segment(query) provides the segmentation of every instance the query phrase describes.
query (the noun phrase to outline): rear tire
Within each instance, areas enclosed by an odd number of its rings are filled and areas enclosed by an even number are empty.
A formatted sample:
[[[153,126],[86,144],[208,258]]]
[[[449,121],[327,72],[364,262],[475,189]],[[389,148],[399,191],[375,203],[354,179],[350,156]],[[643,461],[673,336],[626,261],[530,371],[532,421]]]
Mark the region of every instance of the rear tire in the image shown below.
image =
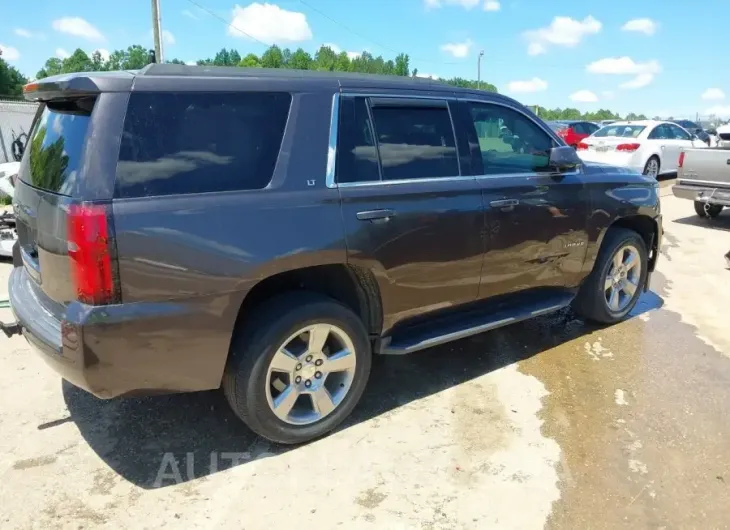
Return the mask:
[[[644,240],[637,232],[623,228],[610,228],[605,237],[592,271],[583,283],[575,300],[573,306],[578,315],[587,320],[603,324],[614,324],[624,319],[635,306],[646,284],[648,273],[648,254]],[[632,266],[628,266],[629,258],[633,253],[635,261]],[[619,292],[616,299],[612,298],[613,293],[617,288]]]
[[[351,412],[361,398],[369,376],[372,359],[370,340],[362,322],[350,309],[331,299],[315,293],[294,292],[275,297],[258,308],[255,317],[236,330],[222,384],[224,393],[230,405],[238,417],[257,434],[274,442],[285,444],[303,443],[317,438],[335,429]],[[325,370],[334,354],[351,348],[352,364],[347,373],[333,369],[331,374]],[[305,329],[326,329],[326,339],[313,360],[309,350],[314,351],[312,332]],[[289,363],[281,373],[275,366],[282,359],[281,354],[285,348],[284,362]],[[319,405],[315,395],[325,397],[326,406]],[[348,347],[340,347],[338,339],[344,340]],[[287,409],[278,408],[285,405],[287,400],[292,405]],[[297,394],[290,402],[285,394]],[[326,388],[328,383],[334,383],[335,389]]]
[[[714,218],[718,216],[723,210],[723,205],[716,205],[708,204],[704,202],[700,201],[695,201],[694,204],[695,211],[697,215],[703,218]]]
[[[661,168],[660,159],[656,156],[651,156],[647,161],[644,168],[643,173],[645,175],[657,179]]]

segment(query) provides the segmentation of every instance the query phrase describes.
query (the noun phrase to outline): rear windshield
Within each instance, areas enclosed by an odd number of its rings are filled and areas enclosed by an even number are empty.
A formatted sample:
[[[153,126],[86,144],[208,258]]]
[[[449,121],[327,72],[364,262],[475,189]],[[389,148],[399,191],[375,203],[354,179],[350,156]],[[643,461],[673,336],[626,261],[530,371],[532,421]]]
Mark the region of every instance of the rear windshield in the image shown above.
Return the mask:
[[[69,102],[53,102],[42,105],[33,127],[26,151],[28,158],[24,162],[19,178],[32,186],[58,194],[71,195],[76,186],[79,171],[82,165],[83,150],[90,121],[90,117],[94,102],[90,97]]]
[[[182,92],[178,93],[132,93],[125,120],[116,179],[116,196],[121,197],[134,197],[260,189],[266,187],[272,178],[289,113],[291,94],[283,92],[245,92],[233,93]]]
[[[614,137],[637,138],[646,127],[642,125],[628,125],[625,124],[621,125],[611,125],[604,127],[593,133],[593,137]]]

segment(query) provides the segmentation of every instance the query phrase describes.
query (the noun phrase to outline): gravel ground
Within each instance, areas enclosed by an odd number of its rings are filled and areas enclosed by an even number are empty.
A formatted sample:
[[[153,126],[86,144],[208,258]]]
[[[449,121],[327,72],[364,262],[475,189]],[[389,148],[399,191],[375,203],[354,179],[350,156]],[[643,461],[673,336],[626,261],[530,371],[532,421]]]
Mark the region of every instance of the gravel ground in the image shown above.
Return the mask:
[[[723,255],[730,247],[730,211],[711,223],[695,218],[691,203],[676,199],[664,188],[665,245],[653,285],[627,322],[608,328],[588,327],[567,311],[410,356],[377,359],[364,401],[347,424],[326,439],[295,448],[280,448],[257,438],[236,420],[217,392],[135,399],[102,401],[58,379],[20,337],[0,338],[0,522],[3,528],[218,528],[224,525],[254,529],[282,525],[365,528],[728,528],[730,500],[730,331],[726,328],[730,294]],[[0,280],[6,280],[11,265],[0,263]]]

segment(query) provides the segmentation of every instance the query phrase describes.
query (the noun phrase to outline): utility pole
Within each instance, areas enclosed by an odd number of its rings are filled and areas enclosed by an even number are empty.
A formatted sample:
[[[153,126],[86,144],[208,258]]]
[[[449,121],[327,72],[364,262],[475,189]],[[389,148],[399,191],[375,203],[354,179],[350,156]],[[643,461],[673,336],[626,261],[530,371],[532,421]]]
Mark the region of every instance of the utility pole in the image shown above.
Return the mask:
[[[478,90],[482,89],[481,88],[481,66],[480,68],[481,59],[484,55],[484,51],[483,50],[479,52],[478,59],[478,70],[477,74],[478,80],[477,78],[478,86]]]
[[[163,51],[161,37],[161,30],[160,11],[159,0],[152,0],[152,11],[153,33],[155,57],[157,63],[163,63]]]

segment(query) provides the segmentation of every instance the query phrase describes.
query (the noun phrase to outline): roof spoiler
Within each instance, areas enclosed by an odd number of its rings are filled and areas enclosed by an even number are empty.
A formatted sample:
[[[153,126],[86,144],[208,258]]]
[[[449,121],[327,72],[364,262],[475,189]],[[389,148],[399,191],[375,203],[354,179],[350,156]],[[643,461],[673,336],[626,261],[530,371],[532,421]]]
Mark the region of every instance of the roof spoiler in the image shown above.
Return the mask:
[[[33,101],[46,101],[54,99],[63,99],[97,95],[102,92],[109,92],[130,91],[134,77],[131,73],[120,71],[118,72],[95,72],[63,74],[42,79],[26,84],[23,88],[23,95],[26,100]]]

